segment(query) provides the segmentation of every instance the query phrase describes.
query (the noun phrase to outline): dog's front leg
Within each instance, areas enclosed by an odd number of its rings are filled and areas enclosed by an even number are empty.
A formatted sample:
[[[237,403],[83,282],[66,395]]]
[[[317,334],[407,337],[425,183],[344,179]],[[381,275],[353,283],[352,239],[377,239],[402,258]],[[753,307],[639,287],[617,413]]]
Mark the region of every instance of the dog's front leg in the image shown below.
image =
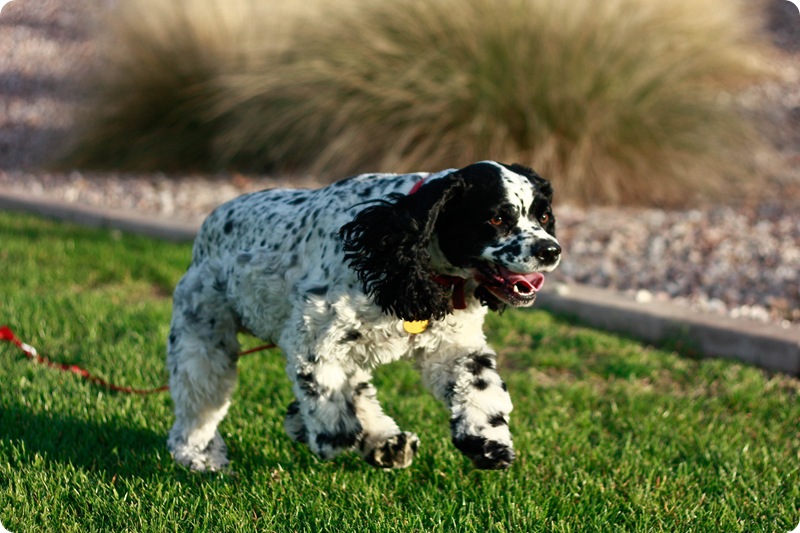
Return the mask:
[[[350,379],[353,388],[356,411],[363,428],[363,432],[358,445],[359,451],[364,459],[372,466],[383,469],[408,467],[412,462],[417,452],[419,444],[419,439],[416,434],[406,431],[401,431],[394,420],[384,413],[377,398],[377,392],[371,381],[371,374],[364,370],[357,370]]]
[[[513,462],[515,455],[508,425],[512,404],[505,384],[496,371],[496,354],[488,348],[464,355],[435,354],[421,359],[420,364],[424,382],[434,395],[445,403],[451,411],[450,423],[453,443],[463,453],[480,469],[505,469]]]

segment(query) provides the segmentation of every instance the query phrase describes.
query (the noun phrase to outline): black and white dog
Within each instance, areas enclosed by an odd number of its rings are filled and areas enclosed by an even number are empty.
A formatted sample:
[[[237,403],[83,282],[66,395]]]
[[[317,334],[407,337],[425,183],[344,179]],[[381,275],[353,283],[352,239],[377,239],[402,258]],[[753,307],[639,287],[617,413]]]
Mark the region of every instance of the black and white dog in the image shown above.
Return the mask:
[[[167,443],[175,460],[196,470],[219,470],[228,464],[226,447],[217,428],[228,410],[237,375],[238,332],[244,331],[277,344],[285,354],[296,400],[288,408],[284,426],[293,440],[306,443],[320,457],[329,459],[346,450],[356,449],[368,463],[379,468],[401,468],[410,465],[420,442],[414,433],[402,431],[378,404],[370,373],[376,366],[406,357],[413,358],[428,389],[449,408],[453,443],[480,469],[506,469],[515,458],[508,422],[512,404],[505,384],[496,371],[496,355],[486,342],[482,326],[487,309],[531,306],[547,272],[559,265],[561,249],[554,236],[551,184],[528,168],[487,161],[436,173],[359,175],[318,190],[271,190],[242,196],[217,208],[204,223],[194,245],[192,263],[175,290],[167,360],[176,419]]]

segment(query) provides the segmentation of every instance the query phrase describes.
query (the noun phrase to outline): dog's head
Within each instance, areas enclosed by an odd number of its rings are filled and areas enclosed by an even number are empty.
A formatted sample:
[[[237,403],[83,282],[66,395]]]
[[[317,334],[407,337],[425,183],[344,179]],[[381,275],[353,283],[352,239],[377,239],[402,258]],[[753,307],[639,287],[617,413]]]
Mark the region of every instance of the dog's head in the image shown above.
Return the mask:
[[[346,259],[359,275],[365,289],[384,310],[406,320],[423,320],[442,317],[451,310],[452,279],[473,291],[476,297],[493,309],[500,309],[506,304],[519,307],[532,305],[544,279],[543,273],[553,270],[560,261],[561,249],[555,237],[555,220],[551,211],[552,189],[549,182],[528,168],[486,161],[474,164],[459,170],[432,176],[411,194],[394,196],[364,209],[341,230]]]

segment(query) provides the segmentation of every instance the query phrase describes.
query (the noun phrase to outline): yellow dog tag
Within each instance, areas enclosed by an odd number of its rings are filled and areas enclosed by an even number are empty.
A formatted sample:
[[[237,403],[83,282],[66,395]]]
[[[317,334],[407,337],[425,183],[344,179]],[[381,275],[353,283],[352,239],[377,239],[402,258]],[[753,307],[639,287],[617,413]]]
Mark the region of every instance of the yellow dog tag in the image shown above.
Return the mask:
[[[428,320],[422,320],[418,321],[403,321],[403,327],[406,332],[410,334],[419,334],[423,332],[427,329],[429,322]]]

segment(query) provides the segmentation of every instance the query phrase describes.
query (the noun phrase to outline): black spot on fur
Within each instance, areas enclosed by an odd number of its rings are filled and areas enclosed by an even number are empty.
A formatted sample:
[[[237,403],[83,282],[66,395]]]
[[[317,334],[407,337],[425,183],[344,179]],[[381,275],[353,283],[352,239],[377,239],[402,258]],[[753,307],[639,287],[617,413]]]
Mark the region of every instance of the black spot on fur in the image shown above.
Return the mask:
[[[368,382],[359,382],[354,389],[354,396],[359,396],[366,393],[366,392],[370,390],[371,386],[372,385]]]
[[[233,222],[232,220],[228,220],[225,224],[223,228],[223,230],[226,235],[231,233],[233,229]]]
[[[217,276],[214,280],[212,285],[212,289],[217,292],[223,293],[227,291],[227,282],[225,278]]]
[[[488,423],[493,427],[498,427],[503,426],[508,424],[504,414],[499,413],[490,417]]]
[[[487,440],[483,437],[472,435],[463,435],[458,437],[453,437],[453,442],[457,449],[466,455],[471,458],[478,455],[482,454],[483,450],[483,446]]]
[[[518,164],[505,165],[501,163],[502,166],[520,175],[524,176],[529,180],[536,190],[546,198],[548,202],[552,202],[553,198],[553,189],[551,183],[546,179],[541,176],[531,168]]]
[[[350,330],[342,337],[341,342],[344,343],[353,342],[358,340],[363,337],[359,331],[355,330]]]
[[[323,296],[327,294],[329,287],[327,285],[323,286],[313,287],[307,290],[307,294],[318,296]]]
[[[302,391],[310,398],[314,399],[319,398],[320,394],[319,388],[313,378],[313,374],[309,372],[307,373],[302,372],[297,374],[298,384]]]
[[[480,378],[473,380],[472,384],[475,388],[481,391],[485,390],[489,386],[489,382],[487,380]]]
[[[522,254],[522,246],[519,238],[516,238],[501,248],[496,252],[498,256],[502,256],[512,258],[520,257]]]
[[[496,441],[490,441],[483,437],[472,435],[466,435],[452,438],[454,445],[471,460],[476,468],[483,469],[490,469],[495,470],[508,468],[515,458],[513,450],[507,446]]]
[[[474,354],[470,356],[470,361],[466,365],[467,370],[472,374],[476,376],[481,374],[484,369],[494,369],[494,363],[492,357],[486,354]]]

